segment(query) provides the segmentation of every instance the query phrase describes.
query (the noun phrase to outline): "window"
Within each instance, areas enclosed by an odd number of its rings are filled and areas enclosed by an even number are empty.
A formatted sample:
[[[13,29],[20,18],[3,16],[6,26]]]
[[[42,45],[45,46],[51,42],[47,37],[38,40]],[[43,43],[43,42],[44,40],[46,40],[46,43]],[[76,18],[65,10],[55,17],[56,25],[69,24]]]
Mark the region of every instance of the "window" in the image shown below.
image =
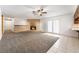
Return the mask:
[[[52,32],[52,21],[48,21],[48,32]]]
[[[53,32],[55,33],[59,33],[59,20],[54,20],[53,23]]]

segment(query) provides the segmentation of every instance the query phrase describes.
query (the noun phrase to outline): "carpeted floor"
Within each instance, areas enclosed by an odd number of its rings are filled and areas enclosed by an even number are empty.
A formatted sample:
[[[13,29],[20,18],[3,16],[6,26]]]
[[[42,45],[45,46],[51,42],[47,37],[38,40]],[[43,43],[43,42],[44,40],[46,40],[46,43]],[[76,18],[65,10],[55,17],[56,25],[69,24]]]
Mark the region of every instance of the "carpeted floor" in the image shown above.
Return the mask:
[[[50,47],[58,40],[58,37],[49,36],[47,35],[42,35],[45,33],[39,32],[21,32],[17,33],[11,32],[5,32],[3,35],[2,39],[0,41],[0,53],[43,53],[47,52]]]

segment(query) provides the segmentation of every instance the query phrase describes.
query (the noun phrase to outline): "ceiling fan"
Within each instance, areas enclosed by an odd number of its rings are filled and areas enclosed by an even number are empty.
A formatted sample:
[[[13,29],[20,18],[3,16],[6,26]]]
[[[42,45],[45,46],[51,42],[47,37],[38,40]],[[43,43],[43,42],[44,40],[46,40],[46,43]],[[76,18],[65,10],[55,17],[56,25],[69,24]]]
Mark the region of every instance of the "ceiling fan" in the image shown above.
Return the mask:
[[[40,9],[33,11],[32,11],[34,15],[43,16],[43,15],[48,13],[45,11],[44,10],[41,6]]]

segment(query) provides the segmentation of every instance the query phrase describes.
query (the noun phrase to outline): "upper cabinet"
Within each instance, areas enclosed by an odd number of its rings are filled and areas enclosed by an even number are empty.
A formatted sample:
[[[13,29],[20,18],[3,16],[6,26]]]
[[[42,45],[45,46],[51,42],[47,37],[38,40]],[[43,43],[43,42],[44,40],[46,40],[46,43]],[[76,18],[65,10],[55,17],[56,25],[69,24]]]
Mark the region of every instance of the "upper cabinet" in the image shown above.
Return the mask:
[[[74,15],[74,24],[79,24],[79,6],[78,6],[76,11]]]

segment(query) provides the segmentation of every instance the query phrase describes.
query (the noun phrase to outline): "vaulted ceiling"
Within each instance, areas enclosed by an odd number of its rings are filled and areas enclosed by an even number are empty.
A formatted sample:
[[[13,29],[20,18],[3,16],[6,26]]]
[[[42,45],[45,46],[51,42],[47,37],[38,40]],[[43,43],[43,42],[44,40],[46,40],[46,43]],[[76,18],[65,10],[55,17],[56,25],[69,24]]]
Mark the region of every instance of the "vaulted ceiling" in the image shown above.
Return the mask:
[[[32,11],[39,9],[41,5],[0,5],[1,11],[2,9],[2,14],[6,17],[13,17],[26,18],[47,18],[56,16],[61,15],[72,13],[73,14],[75,10],[75,5],[42,5],[42,6],[44,10],[45,11],[48,13],[42,16],[37,16],[32,13]]]

